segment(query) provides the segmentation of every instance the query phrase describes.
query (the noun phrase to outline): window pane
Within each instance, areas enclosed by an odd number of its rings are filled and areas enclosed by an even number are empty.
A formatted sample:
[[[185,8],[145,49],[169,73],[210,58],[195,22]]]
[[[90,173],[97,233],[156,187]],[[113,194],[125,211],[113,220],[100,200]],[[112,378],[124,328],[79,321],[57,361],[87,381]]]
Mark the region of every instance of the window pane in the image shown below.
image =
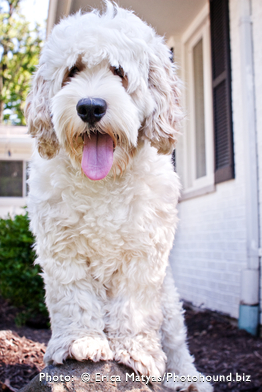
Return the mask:
[[[23,181],[23,161],[0,161],[0,197],[22,197]]]
[[[174,171],[176,171],[176,151],[174,148],[172,155],[172,164],[173,162]]]
[[[27,181],[29,178],[29,162],[26,162],[26,196],[28,196],[29,192],[29,183],[28,185]]]
[[[202,177],[206,175],[205,138],[205,124],[204,101],[204,91],[203,68],[203,41],[202,39],[193,47],[193,58],[194,80],[194,91],[195,113],[195,119],[196,155],[196,178]]]

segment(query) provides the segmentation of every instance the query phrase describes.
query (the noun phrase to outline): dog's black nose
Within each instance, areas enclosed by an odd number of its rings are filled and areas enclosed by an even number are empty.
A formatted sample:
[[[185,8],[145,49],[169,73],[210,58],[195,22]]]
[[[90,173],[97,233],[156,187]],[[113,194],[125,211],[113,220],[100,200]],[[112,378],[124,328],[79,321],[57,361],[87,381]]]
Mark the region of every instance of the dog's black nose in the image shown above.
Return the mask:
[[[84,98],[79,101],[76,106],[76,109],[79,116],[83,121],[88,123],[91,125],[101,120],[101,119],[105,114],[107,109],[107,105],[105,100],[97,98]]]

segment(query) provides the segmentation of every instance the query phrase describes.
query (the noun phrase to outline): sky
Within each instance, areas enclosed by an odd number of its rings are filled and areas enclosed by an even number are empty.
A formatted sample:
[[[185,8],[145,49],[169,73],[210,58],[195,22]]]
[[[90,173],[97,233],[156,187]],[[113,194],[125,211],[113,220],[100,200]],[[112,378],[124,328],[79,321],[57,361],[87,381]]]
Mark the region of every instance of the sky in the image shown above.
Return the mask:
[[[35,22],[38,22],[41,26],[46,27],[46,22],[48,14],[48,8],[49,0],[21,0],[20,4],[21,12],[32,25],[33,27]]]

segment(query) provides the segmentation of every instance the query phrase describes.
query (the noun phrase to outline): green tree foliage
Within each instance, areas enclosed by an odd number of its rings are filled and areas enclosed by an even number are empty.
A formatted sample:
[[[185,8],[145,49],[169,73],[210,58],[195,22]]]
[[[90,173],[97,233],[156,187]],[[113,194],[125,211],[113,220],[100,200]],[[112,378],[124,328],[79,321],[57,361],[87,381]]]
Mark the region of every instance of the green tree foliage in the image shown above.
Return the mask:
[[[40,274],[40,267],[33,264],[35,259],[35,253],[33,249],[34,238],[29,228],[29,222],[27,214],[25,215],[16,215],[13,220],[10,216],[8,219],[0,219],[0,295],[5,298],[9,299],[13,305],[25,308],[24,319],[38,315],[47,316],[47,311],[44,302],[44,293],[43,280]]]
[[[21,13],[19,7],[20,0],[2,0],[0,3],[0,122],[11,123],[17,125],[25,125],[25,120],[23,112],[26,97],[29,92],[31,77],[37,65],[42,43],[40,26],[36,25],[34,29],[30,29],[29,23]]]

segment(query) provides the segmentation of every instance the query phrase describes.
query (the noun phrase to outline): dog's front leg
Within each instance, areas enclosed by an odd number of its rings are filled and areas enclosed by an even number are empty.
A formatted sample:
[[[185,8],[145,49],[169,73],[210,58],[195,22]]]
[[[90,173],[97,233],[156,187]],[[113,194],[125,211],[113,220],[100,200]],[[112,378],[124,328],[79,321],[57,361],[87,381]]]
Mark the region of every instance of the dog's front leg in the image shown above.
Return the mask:
[[[169,265],[162,288],[162,301],[163,323],[161,329],[163,350],[166,354],[167,358],[166,374],[165,385],[177,391],[213,392],[211,384],[206,381],[204,376],[197,371],[193,363],[194,359],[189,352],[186,341],[186,328],[184,324],[183,309],[177,292],[174,285],[171,269]]]
[[[111,350],[113,351],[115,360],[128,366],[143,375],[158,378],[164,373],[165,368],[166,356],[162,350],[159,331],[162,319],[160,303],[156,290],[149,287],[133,287],[129,280],[121,294],[110,301],[107,307],[106,326],[106,330]],[[126,284],[122,284],[122,289],[125,285]]]
[[[94,361],[114,359],[104,332],[103,309],[101,302],[101,298],[95,293],[99,292],[103,296],[102,289],[95,287],[98,283],[91,278],[79,279],[70,283],[64,284],[52,278],[45,273],[44,278],[46,285],[46,301],[50,313],[52,332],[52,336],[47,348],[45,356],[45,362],[61,363],[68,357],[72,357],[80,361],[86,359],[90,359]]]

